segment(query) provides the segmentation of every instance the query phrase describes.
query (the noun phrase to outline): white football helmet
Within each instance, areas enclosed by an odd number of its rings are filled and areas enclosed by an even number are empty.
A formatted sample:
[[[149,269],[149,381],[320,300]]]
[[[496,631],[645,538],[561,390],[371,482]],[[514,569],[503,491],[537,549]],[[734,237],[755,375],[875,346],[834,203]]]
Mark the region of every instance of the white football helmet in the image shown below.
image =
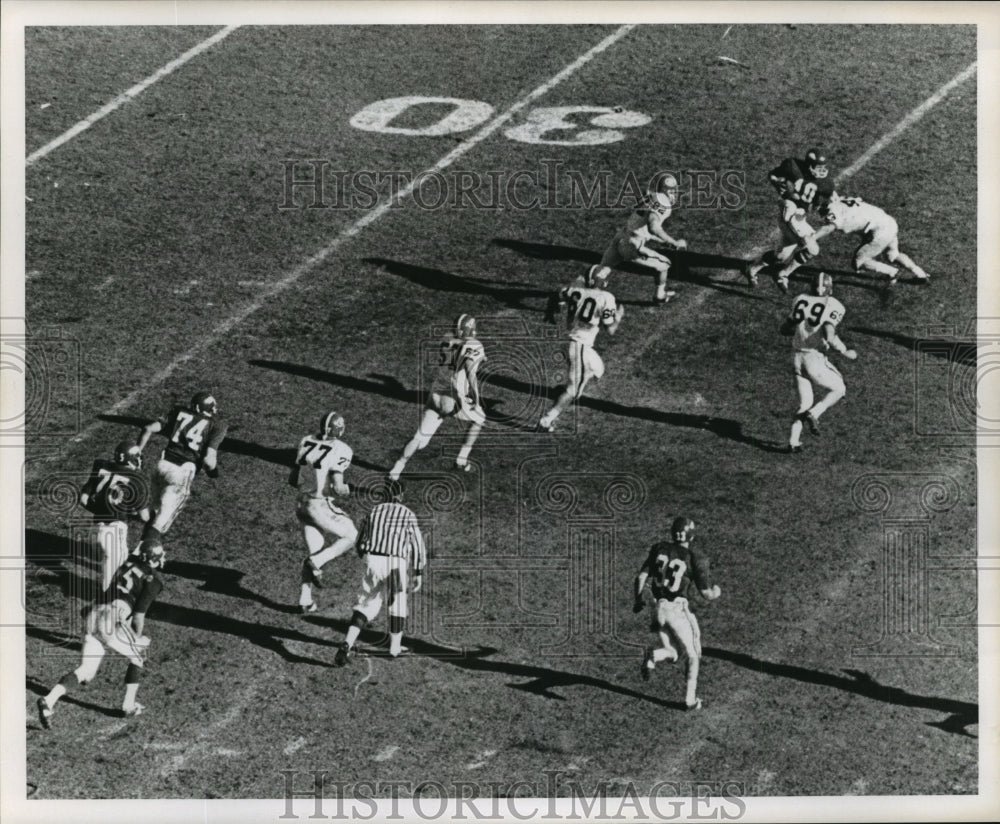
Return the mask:
[[[607,289],[608,281],[611,271],[609,267],[598,264],[591,267],[588,271],[586,279],[586,283],[588,287],[602,289]]]
[[[679,195],[679,185],[677,179],[671,174],[665,173],[657,176],[655,185],[649,192],[650,196],[662,206],[672,206],[676,205]]]
[[[345,430],[345,422],[342,416],[335,411],[331,411],[324,416],[321,420],[321,424],[319,433],[320,437],[327,440],[341,437]]]
[[[456,321],[455,332],[456,337],[467,339],[475,336],[477,331],[476,324],[476,319],[472,316],[468,314],[462,314]]]

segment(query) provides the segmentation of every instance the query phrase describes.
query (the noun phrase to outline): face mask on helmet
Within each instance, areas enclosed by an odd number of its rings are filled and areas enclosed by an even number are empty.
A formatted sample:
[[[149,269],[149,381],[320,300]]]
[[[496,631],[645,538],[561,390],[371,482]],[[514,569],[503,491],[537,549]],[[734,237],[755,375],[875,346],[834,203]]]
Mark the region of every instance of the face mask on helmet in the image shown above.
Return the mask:
[[[211,393],[207,392],[199,392],[193,398],[191,404],[193,409],[199,413],[211,417],[217,412],[217,403]]]
[[[142,464],[141,457],[141,453],[137,445],[134,445],[127,442],[120,442],[115,450],[114,457],[115,463],[135,469],[140,469]]]
[[[817,179],[823,179],[827,177],[828,171],[826,163],[826,159],[818,149],[811,149],[807,154],[806,159],[808,169],[811,175]]]
[[[325,439],[336,438],[340,438],[343,434],[345,430],[345,420],[336,412],[330,412],[321,420],[320,435]]]

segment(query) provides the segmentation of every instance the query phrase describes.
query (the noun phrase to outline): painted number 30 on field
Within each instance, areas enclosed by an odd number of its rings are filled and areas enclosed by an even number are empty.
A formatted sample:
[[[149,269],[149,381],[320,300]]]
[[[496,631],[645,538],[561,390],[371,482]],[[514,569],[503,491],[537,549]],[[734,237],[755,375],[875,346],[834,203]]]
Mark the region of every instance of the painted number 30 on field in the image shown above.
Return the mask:
[[[367,106],[352,117],[349,123],[357,129],[385,134],[435,137],[468,131],[486,122],[493,114],[494,108],[486,102],[449,97],[407,96],[380,100]],[[581,146],[615,143],[624,139],[626,135],[622,130],[647,125],[652,119],[643,113],[614,108],[595,106],[560,106],[529,109],[523,123],[505,129],[504,134],[508,139],[531,144]],[[433,106],[436,115],[444,106],[451,109],[431,123],[417,127],[392,124],[401,121],[421,117],[418,107]]]

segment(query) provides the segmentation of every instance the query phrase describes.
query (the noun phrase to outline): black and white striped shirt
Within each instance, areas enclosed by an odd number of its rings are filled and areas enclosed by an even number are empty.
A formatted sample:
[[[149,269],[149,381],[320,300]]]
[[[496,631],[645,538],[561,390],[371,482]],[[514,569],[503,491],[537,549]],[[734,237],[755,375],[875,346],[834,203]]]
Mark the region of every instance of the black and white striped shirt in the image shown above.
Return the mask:
[[[358,546],[363,553],[412,559],[413,568],[420,572],[426,564],[426,551],[423,539],[414,513],[401,503],[383,503],[375,506],[365,519],[360,530]]]

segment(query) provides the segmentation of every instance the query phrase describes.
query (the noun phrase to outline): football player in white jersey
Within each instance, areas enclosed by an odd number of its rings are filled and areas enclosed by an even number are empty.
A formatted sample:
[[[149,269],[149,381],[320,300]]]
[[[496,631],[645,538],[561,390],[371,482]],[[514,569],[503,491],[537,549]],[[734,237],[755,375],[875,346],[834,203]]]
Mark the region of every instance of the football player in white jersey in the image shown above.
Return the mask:
[[[350,489],[344,480],[344,473],[350,465],[353,455],[352,449],[341,440],[345,427],[344,419],[336,412],[330,412],[321,419],[319,433],[302,438],[297,451],[295,465],[288,481],[298,489],[296,516],[302,524],[308,554],[302,566],[299,608],[302,613],[315,612],[317,608],[312,596],[312,586],[322,587],[323,567],[355,546],[358,532],[350,517],[336,505],[333,495],[346,496],[350,494]]]
[[[830,275],[821,272],[816,275],[813,294],[801,294],[795,298],[792,308],[781,329],[782,335],[791,336],[794,353],[794,371],[799,401],[798,409],[792,423],[789,442],[789,452],[801,452],[801,435],[804,423],[808,423],[812,434],[819,436],[819,417],[845,396],[846,389],[842,375],[828,360],[825,353],[832,348],[850,360],[857,359],[857,353],[845,345],[837,335],[837,327],[845,315],[845,307],[832,295],[833,281]],[[821,400],[814,402],[814,386],[827,391]]]
[[[888,276],[891,284],[896,282],[898,267],[889,264],[898,263],[912,273],[918,283],[929,284],[929,275],[908,256],[899,250],[897,221],[882,209],[857,197],[849,197],[829,202],[823,213],[824,218],[831,227],[847,234],[860,234],[865,238],[854,254],[853,264],[856,271],[871,271]],[[886,256],[887,264],[876,259],[881,255]]]
[[[477,331],[476,318],[464,313],[456,322],[455,334],[441,341],[435,376],[417,432],[407,444],[388,475],[391,480],[398,481],[408,461],[417,451],[425,448],[446,417],[454,417],[469,424],[465,440],[456,458],[455,465],[459,470],[470,471],[469,456],[486,420],[479,392],[478,369],[487,359],[483,345],[476,337]]]
[[[538,428],[552,432],[556,420],[570,402],[578,399],[591,379],[598,380],[604,375],[604,363],[593,347],[600,328],[605,328],[611,336],[616,332],[624,313],[624,307],[617,305],[614,297],[607,289],[608,269],[599,265],[591,267],[586,280],[578,279],[560,292],[559,299],[560,305],[566,305],[569,331],[568,362],[569,371],[567,384],[553,407],[539,421]]]
[[[687,249],[686,240],[673,238],[663,228],[663,223],[670,216],[678,198],[678,183],[674,176],[668,174],[661,176],[657,184],[647,194],[646,200],[634,209],[623,228],[618,231],[602,257],[600,267],[613,268],[623,263],[633,263],[655,270],[657,274],[656,301],[665,303],[677,293],[667,290],[668,273],[671,263],[669,258],[648,246],[649,241],[656,240],[678,250]]]

